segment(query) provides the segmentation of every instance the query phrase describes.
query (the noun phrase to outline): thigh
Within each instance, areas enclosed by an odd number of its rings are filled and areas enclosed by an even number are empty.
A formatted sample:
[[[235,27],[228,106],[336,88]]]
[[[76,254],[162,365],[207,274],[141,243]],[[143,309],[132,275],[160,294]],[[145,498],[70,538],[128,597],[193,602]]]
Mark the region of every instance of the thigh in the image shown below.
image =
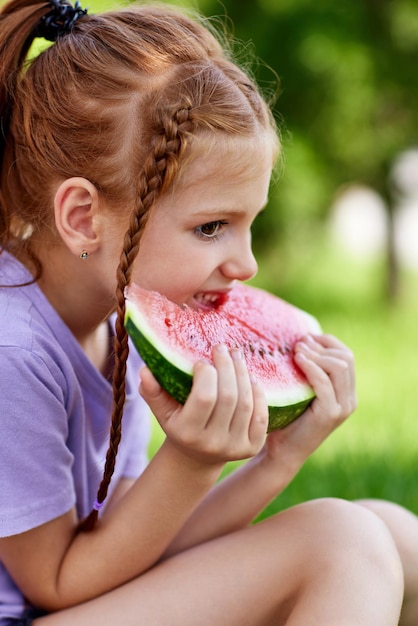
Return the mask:
[[[399,611],[401,594],[391,577],[393,554],[386,544],[389,534],[377,518],[361,507],[340,501],[325,500],[297,506],[256,525],[211,541],[167,559],[133,581],[95,600],[34,621],[34,626],[111,626],[122,623],[126,626],[159,626],[166,623],[172,626],[275,626],[287,623],[287,618],[291,613],[299,616],[289,623],[320,626],[331,624],[394,624]],[[390,588],[395,602],[384,598],[380,611],[379,598],[372,595],[383,588],[385,596]],[[352,621],[343,621],[350,611],[353,616]],[[374,573],[383,580],[368,580]],[[372,616],[367,622],[365,611]]]

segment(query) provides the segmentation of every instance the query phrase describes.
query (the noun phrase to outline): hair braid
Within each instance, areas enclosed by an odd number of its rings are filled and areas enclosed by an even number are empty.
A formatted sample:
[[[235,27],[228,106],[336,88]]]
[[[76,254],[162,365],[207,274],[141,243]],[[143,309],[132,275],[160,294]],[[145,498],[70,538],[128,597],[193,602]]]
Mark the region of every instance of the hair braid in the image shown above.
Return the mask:
[[[123,248],[117,272],[116,305],[113,382],[113,406],[109,442],[103,475],[97,494],[97,509],[104,502],[114,472],[118,450],[121,439],[123,410],[126,394],[126,373],[129,350],[128,337],[124,324],[125,312],[125,301],[124,292],[130,281],[134,261],[139,251],[140,240],[146,226],[150,211],[156,200],[167,187],[177,171],[180,157],[186,146],[185,133],[189,132],[191,127],[188,108],[182,108],[171,117],[164,112],[159,112],[160,122],[164,124],[154,141],[154,150],[145,163],[141,181],[142,192],[139,193],[139,201],[131,216],[129,227],[125,235]],[[95,507],[85,520],[80,523],[79,530],[88,531],[93,529],[98,518],[98,511]]]

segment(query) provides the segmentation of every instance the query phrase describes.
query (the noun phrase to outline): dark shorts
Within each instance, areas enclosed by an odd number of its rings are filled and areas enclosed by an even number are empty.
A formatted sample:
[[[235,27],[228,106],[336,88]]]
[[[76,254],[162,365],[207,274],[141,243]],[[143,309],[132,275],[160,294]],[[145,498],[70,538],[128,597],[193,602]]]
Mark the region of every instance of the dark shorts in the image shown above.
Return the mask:
[[[11,618],[1,621],[1,626],[32,626],[33,619],[44,616],[48,613],[31,607],[24,611],[21,617],[17,618]]]

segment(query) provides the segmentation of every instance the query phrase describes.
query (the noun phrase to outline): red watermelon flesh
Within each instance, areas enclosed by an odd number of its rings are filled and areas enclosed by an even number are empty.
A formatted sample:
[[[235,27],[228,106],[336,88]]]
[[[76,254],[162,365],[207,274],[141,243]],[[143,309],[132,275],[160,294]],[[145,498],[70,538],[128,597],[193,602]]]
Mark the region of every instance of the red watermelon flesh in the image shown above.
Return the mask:
[[[301,414],[314,398],[314,394],[305,377],[293,360],[294,343],[308,333],[320,333],[320,325],[314,317],[266,291],[243,284],[237,284],[220,305],[213,309],[197,310],[175,304],[157,292],[147,291],[132,283],[126,290],[126,328],[143,359],[163,387],[180,402],[184,403],[191,389],[193,364],[200,359],[211,360],[213,346],[222,342],[230,348],[241,348],[250,372],[263,386],[269,408],[269,431],[283,427]]]

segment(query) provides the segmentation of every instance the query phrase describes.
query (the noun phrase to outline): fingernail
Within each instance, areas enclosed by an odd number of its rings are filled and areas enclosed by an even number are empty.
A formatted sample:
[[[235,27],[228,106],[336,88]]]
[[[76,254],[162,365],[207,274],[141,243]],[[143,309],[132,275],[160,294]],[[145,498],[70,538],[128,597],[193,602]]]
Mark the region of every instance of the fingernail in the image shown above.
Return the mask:
[[[211,365],[211,361],[209,359],[201,358],[195,363],[194,367],[199,367],[209,365]]]
[[[241,360],[243,359],[243,355],[242,350],[238,349],[234,349],[232,350],[231,351],[231,356],[233,360]]]
[[[228,352],[228,350],[225,344],[217,344],[216,347],[216,349],[219,353],[224,354]]]

